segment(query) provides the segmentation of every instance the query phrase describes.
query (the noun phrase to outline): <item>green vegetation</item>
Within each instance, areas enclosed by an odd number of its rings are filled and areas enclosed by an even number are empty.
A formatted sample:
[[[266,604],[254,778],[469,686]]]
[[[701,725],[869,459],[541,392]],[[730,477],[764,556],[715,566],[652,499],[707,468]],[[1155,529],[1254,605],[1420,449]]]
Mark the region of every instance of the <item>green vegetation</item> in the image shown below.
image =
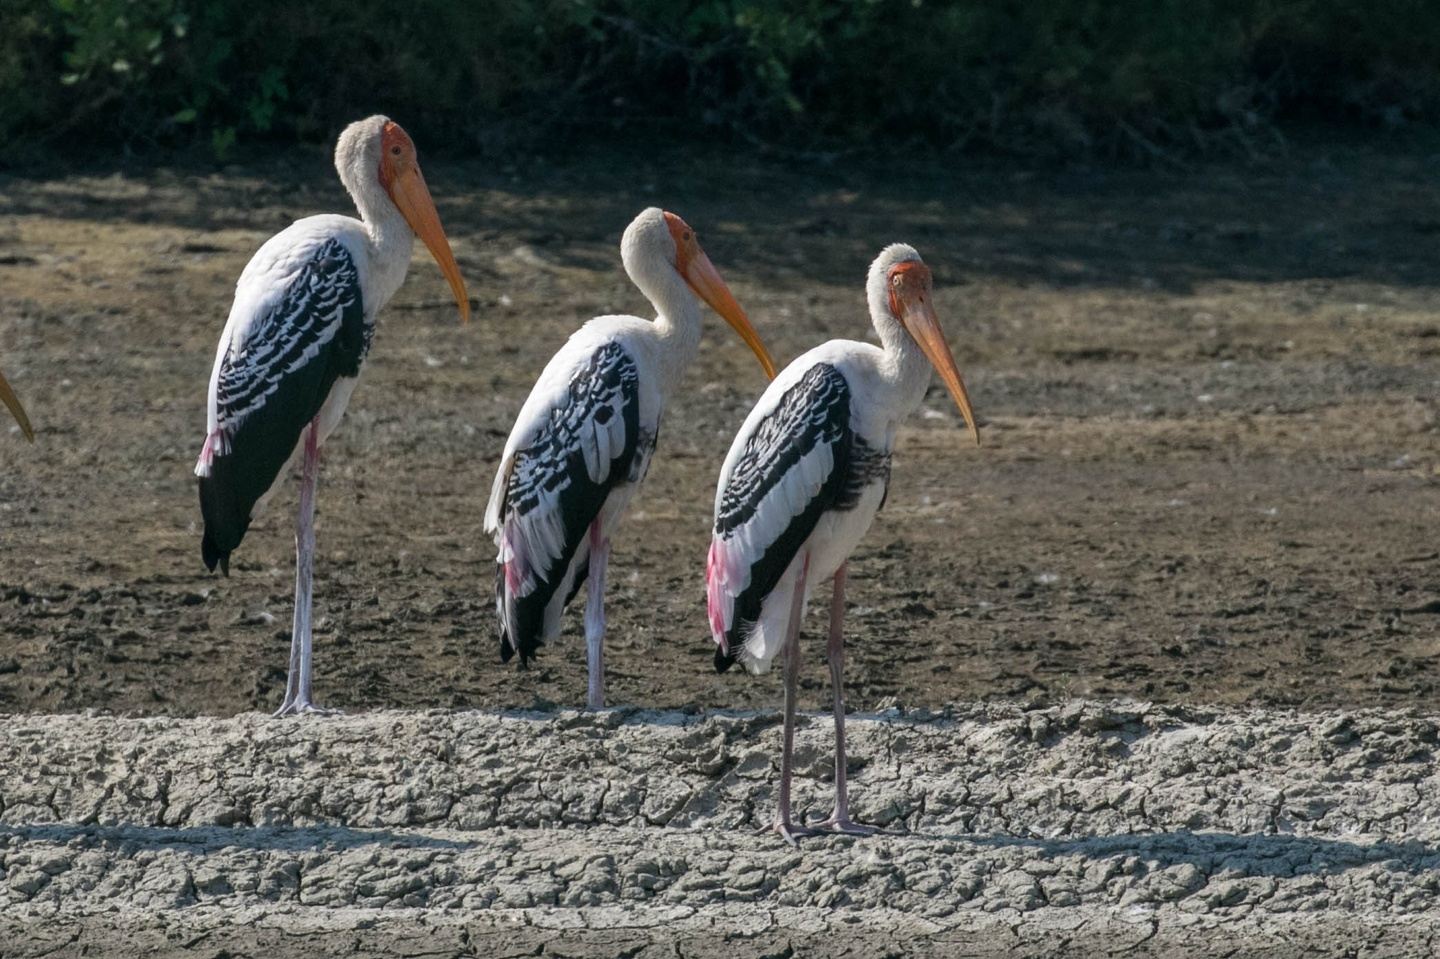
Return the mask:
[[[1150,154],[1213,148],[1252,149],[1292,119],[1384,127],[1440,121],[1440,1],[1413,0],[774,0],[287,0],[0,0],[0,136],[55,146],[82,140],[106,146],[204,142],[222,156],[238,140],[264,136],[322,141],[355,116],[385,110],[424,134],[425,143],[492,149],[638,124],[674,125],[805,149],[912,145],[1054,153]]]

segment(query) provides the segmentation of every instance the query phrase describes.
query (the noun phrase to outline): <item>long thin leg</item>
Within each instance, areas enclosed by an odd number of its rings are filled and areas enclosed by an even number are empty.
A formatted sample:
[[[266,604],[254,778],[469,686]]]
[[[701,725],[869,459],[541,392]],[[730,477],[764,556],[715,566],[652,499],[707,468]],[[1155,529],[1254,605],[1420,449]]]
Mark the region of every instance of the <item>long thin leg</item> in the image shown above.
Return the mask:
[[[604,596],[606,572],[610,543],[603,537],[598,519],[591,524],[589,533],[590,541],[587,602],[585,617],[588,675],[588,689],[587,702],[590,709],[601,709],[604,705],[604,667],[603,644],[605,628]]]
[[[828,646],[827,650],[832,688],[836,744],[835,771],[835,807],[831,817],[823,822],[811,824],[812,828],[855,835],[868,835],[876,832],[875,828],[856,824],[848,816],[847,761],[843,688],[844,649],[843,642],[843,621],[845,609],[845,584],[848,564],[842,564],[834,576],[834,588],[831,601]]]
[[[315,543],[314,520],[314,499],[318,476],[319,451],[318,442],[318,421],[313,421],[305,431],[301,487],[296,529],[296,586],[291,650],[285,699],[275,716],[326,711],[312,702],[312,642],[311,629],[313,561]]]
[[[808,575],[809,555],[807,551],[801,563],[798,578],[794,584],[784,652],[784,721],[782,739],[781,779],[778,798],[777,818],[773,828],[792,846],[798,846],[797,837],[810,833],[809,829],[794,825],[791,816],[791,786],[793,771],[793,750],[796,715],[799,662],[799,635],[805,596],[805,587]]]

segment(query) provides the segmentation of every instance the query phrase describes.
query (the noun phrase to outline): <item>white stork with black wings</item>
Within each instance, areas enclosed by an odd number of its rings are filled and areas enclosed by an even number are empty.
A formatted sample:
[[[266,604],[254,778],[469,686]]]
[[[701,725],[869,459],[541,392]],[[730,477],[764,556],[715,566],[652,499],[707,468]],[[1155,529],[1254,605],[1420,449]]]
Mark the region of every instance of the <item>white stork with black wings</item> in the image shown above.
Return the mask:
[[[218,346],[209,389],[206,435],[196,468],[203,519],[202,557],[208,569],[228,573],[229,557],[291,463],[301,460],[302,478],[296,538],[297,557],[296,594],[287,693],[277,715],[322,711],[312,701],[311,608],[314,497],[320,447],[341,419],[369,349],[378,313],[404,282],[416,235],[425,243],[451,286],[464,323],[470,315],[465,287],[420,169],[412,140],[400,126],[382,115],[347,126],[337,142],[335,165],[362,218],[325,214],[301,219],[262,245],[241,274],[230,314]]]
[[[700,297],[729,322],[759,358],[768,376],[774,376],[774,365],[742,309],[700,247],[693,231],[679,216],[651,207],[637,216],[622,236],[622,260],[630,278],[657,310],[653,321],[633,316],[603,316],[585,323],[548,363],[517,418],[495,478],[484,526],[498,546],[496,591],[502,662],[519,653],[523,667],[541,645],[558,637],[563,609],[588,579],[586,630],[589,707],[603,706],[604,583],[611,537],[645,474],[654,448],[664,407],[698,349],[701,330]]]
[[[886,248],[870,267],[867,288],[871,317],[883,347],[847,340],[831,340],[799,357],[771,383],[736,436],[720,475],[715,506],[715,524],[707,564],[708,608],[719,672],[739,661],[752,673],[764,672],[778,653],[785,650],[785,694],[781,784],[775,828],[789,842],[810,831],[873,832],[849,819],[845,771],[842,626],[846,560],[868,529],[886,497],[895,432],[900,421],[920,405],[930,381],[931,366],[937,369],[979,443],[968,395],[932,308],[932,275],[914,248],[898,243]],[[791,822],[790,789],[801,618],[812,587],[834,577],[828,650],[836,732],[836,807],[831,819],[806,827]]]

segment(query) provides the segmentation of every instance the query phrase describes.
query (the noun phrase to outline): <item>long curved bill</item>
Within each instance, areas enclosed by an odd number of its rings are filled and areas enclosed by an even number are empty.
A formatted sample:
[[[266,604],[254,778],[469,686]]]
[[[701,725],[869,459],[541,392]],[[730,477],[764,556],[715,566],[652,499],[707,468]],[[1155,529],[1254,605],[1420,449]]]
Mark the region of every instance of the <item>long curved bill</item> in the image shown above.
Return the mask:
[[[429,250],[439,266],[449,285],[458,305],[462,324],[470,320],[470,306],[465,286],[427,185],[418,167],[412,167],[397,174],[389,187],[391,197],[411,228]]]
[[[900,318],[927,358],[935,368],[965,419],[974,443],[979,446],[978,429],[968,393],[939,324],[938,318],[927,298],[914,297],[903,300],[900,305]]]
[[[2,374],[0,374],[0,399],[15,418],[27,440],[34,442],[34,432],[26,413],[18,398],[9,385]]]
[[[773,380],[777,374],[775,364],[755,329],[714,266],[703,251],[697,250],[688,263],[683,275],[688,285],[719,315],[727,321],[757,356],[768,378]]]

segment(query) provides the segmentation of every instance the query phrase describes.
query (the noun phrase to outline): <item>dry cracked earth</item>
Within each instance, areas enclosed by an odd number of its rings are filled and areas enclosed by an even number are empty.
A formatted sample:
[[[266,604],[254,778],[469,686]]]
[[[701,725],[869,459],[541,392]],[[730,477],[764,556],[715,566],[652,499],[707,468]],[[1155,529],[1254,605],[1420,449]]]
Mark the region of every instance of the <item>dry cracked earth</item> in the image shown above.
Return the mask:
[[[1434,775],[1440,666],[1440,156],[1432,144],[1301,143],[1265,162],[1144,171],[1076,166],[1045,170],[907,156],[905,165],[793,163],[706,152],[572,152],[507,165],[426,155],[426,172],[472,295],[476,322],[461,330],[441,277],[422,252],[383,318],[366,374],[322,466],[316,582],[317,696],[349,717],[273,723],[289,644],[292,485],[254,525],[226,580],[203,572],[191,467],[203,428],[203,391],[236,276],[258,244],[299,215],[349,208],[323,150],[300,150],[222,171],[145,166],[0,172],[0,365],[32,411],[37,444],[0,431],[0,956],[226,957],[419,956],[1432,956],[1440,915],[1440,783]],[[481,511],[506,431],[545,359],[586,316],[645,308],[617,265],[620,229],[652,202],[683,213],[781,361],[828,337],[866,335],[860,280],[881,244],[908,239],[936,270],[936,302],[983,421],[984,446],[970,449],[941,389],[900,431],[890,500],[851,564],[848,697],[856,710],[850,770],[858,815],[891,830],[870,840],[812,839],[797,852],[765,834],[776,774],[778,677],[715,676],[702,609],[702,573],[715,471],[762,378],[751,357],[713,320],[615,554],[610,596],[610,701],[653,709],[585,714],[577,629],[525,674],[498,664]],[[800,804],[812,817],[828,813],[830,724],[812,717],[800,735]],[[801,705],[821,710],[829,695],[813,635]]]
[[[1440,720],[1373,710],[1324,715],[1080,702],[1045,708],[993,705],[858,717],[852,724],[852,779],[857,816],[887,828],[877,838],[810,838],[796,851],[761,829],[771,817],[779,728],[774,715],[655,712],[384,712],[320,720],[118,718],[95,714],[12,718],[0,736],[0,933],[3,955],[208,956],[345,955],[564,956],[881,955],[1432,956],[1440,930],[1440,779],[1434,772]],[[797,806],[813,817],[828,811],[832,763],[830,722],[812,716],[799,733]]]

